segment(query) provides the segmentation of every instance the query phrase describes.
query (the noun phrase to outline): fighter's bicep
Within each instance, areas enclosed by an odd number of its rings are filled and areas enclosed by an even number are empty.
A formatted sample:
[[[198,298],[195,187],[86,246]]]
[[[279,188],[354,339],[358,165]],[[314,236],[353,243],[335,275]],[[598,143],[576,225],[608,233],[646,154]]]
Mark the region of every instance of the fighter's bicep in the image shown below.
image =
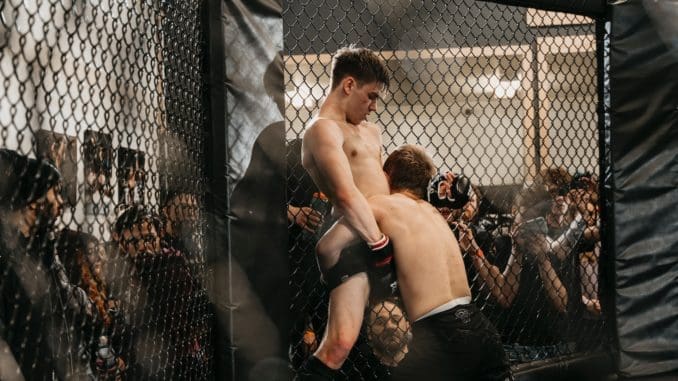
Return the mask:
[[[350,186],[354,183],[350,164],[342,147],[343,141],[343,137],[339,134],[327,132],[323,134],[314,134],[308,143],[314,146],[309,146],[309,150],[316,168],[322,177],[325,183],[331,188],[330,191],[335,191],[344,187]]]

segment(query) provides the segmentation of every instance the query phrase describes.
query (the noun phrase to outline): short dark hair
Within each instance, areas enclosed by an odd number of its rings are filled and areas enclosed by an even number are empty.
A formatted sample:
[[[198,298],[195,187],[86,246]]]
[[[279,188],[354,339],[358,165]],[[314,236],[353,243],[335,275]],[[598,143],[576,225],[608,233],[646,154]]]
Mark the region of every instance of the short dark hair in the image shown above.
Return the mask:
[[[343,78],[350,76],[354,77],[361,85],[366,83],[377,82],[388,88],[390,77],[387,69],[384,63],[375,53],[368,49],[364,48],[358,48],[352,45],[351,46],[340,48],[335,54],[332,61],[332,89],[336,88]]]
[[[0,206],[12,210],[18,210],[24,207],[46,195],[49,189],[57,185],[61,180],[61,173],[51,164],[45,160],[37,160],[7,149],[0,149],[0,176],[3,180],[0,183]]]
[[[432,177],[437,170],[431,158],[421,146],[413,145],[403,145],[390,154],[386,160],[383,167],[384,171],[388,176],[391,190],[408,190],[413,192],[422,199],[426,194],[428,185]]]

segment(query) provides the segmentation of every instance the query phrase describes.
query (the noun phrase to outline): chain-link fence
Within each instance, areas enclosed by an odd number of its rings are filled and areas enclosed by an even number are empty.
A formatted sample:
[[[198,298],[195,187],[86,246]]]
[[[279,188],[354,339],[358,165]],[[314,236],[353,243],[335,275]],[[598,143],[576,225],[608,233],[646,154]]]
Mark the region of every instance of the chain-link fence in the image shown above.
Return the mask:
[[[203,235],[205,98],[203,67],[205,35],[201,21],[201,1],[119,1],[115,0],[11,1],[0,2],[0,99],[1,238],[0,373],[3,379],[127,379],[209,379],[213,371],[212,319],[204,283]]]
[[[443,2],[406,2],[394,0],[356,2],[323,0],[286,3],[283,11],[285,52],[285,83],[288,154],[288,212],[290,243],[292,310],[295,326],[290,345],[291,364],[297,368],[318,346],[327,318],[327,290],[321,282],[313,251],[317,236],[302,233],[304,206],[309,206],[316,188],[300,164],[300,140],[306,125],[329,89],[332,52],[352,43],[375,50],[390,69],[392,79],[387,94],[372,120],[381,126],[385,155],[406,142],[424,146],[439,168],[468,176],[473,184],[472,198],[459,210],[442,210],[461,245],[474,301],[499,329],[513,366],[603,350],[608,343],[598,293],[598,265],[601,249],[598,186],[599,159],[598,108],[598,63],[595,21],[581,16],[471,1]],[[408,335],[399,299],[375,302],[366,312],[363,333],[342,369],[349,379],[378,379],[406,355]],[[388,331],[389,344],[381,342],[377,332]]]

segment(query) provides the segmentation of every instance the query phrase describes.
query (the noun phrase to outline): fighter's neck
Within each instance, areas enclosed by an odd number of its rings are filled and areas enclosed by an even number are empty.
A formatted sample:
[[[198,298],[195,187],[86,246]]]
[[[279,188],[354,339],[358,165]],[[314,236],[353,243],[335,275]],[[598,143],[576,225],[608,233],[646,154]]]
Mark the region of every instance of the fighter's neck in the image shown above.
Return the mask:
[[[334,102],[330,102],[326,101],[320,108],[319,112],[314,119],[324,119],[337,121],[344,122],[351,124],[347,119],[347,114],[340,105]]]
[[[421,197],[419,196],[415,193],[407,189],[399,189],[395,190],[392,190],[392,194],[401,196],[417,201],[421,200]]]

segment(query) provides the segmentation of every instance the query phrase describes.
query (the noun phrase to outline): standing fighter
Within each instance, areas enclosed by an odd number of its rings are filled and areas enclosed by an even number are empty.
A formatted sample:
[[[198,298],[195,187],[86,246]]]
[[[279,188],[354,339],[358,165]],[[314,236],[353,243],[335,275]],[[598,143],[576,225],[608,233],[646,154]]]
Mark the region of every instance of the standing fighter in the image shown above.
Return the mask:
[[[302,163],[319,189],[327,195],[334,207],[335,216],[341,217],[319,241],[316,250],[323,278],[330,289],[328,324],[319,348],[300,369],[299,378],[303,380],[330,380],[339,374],[339,369],[347,357],[359,334],[369,290],[364,258],[348,260],[341,250],[362,239],[373,252],[368,261],[376,268],[386,270],[391,268],[392,246],[388,238],[380,231],[368,202],[369,197],[389,194],[388,182],[382,170],[381,143],[381,132],[379,127],[366,121],[366,117],[372,112],[376,111],[381,92],[389,85],[389,75],[384,64],[372,51],[362,48],[348,47],[337,50],[332,63],[331,90],[321,107],[318,116],[313,119],[304,134],[302,148]]]
[[[430,180],[436,171],[431,159],[420,146],[405,145],[393,152],[386,160],[384,169],[390,185],[391,194],[372,197],[369,201],[377,221],[384,234],[398,238],[393,241],[398,283],[407,315],[411,323],[413,339],[409,344],[409,353],[392,374],[396,380],[500,380],[511,379],[509,365],[496,329],[471,302],[471,294],[459,246],[453,233],[438,210],[422,198],[426,197]]]

